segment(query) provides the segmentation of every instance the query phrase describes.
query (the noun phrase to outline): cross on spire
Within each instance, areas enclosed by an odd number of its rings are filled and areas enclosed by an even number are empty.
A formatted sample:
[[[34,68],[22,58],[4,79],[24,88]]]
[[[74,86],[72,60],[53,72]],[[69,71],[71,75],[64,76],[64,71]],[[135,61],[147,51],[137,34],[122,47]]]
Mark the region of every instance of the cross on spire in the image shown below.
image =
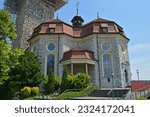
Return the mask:
[[[99,18],[99,12],[97,12],[97,18]]]
[[[78,14],[78,10],[80,2],[77,1],[76,5],[77,9],[77,17],[79,13]]]

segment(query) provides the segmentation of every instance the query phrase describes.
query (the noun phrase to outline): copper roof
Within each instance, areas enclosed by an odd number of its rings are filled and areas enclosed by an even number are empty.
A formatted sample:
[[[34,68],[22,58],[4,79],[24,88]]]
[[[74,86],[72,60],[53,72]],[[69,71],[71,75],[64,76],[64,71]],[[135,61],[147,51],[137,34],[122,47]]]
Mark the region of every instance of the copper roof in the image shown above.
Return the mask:
[[[125,37],[127,38],[124,33],[123,28],[119,26],[119,25],[112,21],[100,18],[98,18],[80,27],[76,28],[71,25],[64,22],[58,19],[55,19],[48,22],[45,22],[41,24],[36,28],[35,28],[33,33],[32,36],[33,37],[39,34],[65,34],[76,38],[80,38],[93,34],[120,34]],[[53,29],[54,29],[54,32],[51,32],[48,30]],[[107,32],[105,31],[104,33],[103,29],[106,29],[107,31]]]
[[[62,61],[72,59],[88,59],[95,60],[94,55],[94,53],[90,51],[80,48],[76,48],[78,49],[71,49],[71,50],[64,53]]]

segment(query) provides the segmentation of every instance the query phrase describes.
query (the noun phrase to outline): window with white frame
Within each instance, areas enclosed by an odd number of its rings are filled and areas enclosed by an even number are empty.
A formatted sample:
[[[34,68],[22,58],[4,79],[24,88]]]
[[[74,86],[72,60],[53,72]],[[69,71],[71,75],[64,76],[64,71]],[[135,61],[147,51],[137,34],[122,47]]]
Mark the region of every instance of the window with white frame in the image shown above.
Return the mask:
[[[112,68],[112,58],[111,54],[104,54],[103,57],[103,65],[104,77],[110,77],[111,76]]]

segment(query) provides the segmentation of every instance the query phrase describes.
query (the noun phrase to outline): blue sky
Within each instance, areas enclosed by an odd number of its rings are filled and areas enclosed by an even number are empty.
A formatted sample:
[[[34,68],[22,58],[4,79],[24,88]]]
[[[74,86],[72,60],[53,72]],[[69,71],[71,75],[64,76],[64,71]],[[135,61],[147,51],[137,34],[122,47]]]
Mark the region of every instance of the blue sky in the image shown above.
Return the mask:
[[[129,54],[132,73],[132,78],[133,80],[137,79],[137,77],[136,70],[139,69],[140,75],[140,79],[143,80],[150,80],[150,12],[149,14],[150,10],[149,4],[150,6],[150,0],[78,0],[80,2],[79,7],[79,15],[81,15],[85,21],[85,23],[89,22],[97,17],[97,12],[99,12],[99,16],[102,18],[115,21],[118,24],[122,27],[123,27],[127,37],[131,39],[128,45],[129,47]],[[60,19],[68,23],[70,23],[70,22],[74,15],[76,15],[76,6],[77,0],[68,0],[68,4],[56,12],[59,14],[59,19]],[[0,7],[2,10],[4,0],[0,0]]]

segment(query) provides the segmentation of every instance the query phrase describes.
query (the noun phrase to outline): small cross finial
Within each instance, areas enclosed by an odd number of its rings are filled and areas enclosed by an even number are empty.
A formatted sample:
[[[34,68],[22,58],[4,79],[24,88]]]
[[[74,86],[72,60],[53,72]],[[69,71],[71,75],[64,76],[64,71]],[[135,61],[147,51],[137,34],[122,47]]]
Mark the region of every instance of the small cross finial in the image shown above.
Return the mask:
[[[79,6],[80,2],[77,1],[76,5],[77,9],[77,16],[79,14],[78,11]]]

